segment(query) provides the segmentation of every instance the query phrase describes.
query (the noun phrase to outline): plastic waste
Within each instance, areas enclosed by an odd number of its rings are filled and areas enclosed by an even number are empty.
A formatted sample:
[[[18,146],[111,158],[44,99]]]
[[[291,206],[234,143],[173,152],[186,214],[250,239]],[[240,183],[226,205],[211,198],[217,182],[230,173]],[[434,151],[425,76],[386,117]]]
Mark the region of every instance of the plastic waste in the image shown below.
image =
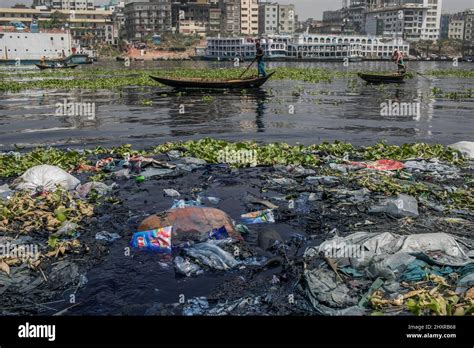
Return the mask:
[[[163,190],[166,196],[173,197],[179,197],[180,195],[181,194],[177,191],[173,189],[165,189]]]
[[[334,176],[310,176],[305,179],[305,183],[312,185],[320,184],[327,185],[332,185],[337,184],[340,180],[338,177]]]
[[[146,249],[156,251],[160,253],[171,253],[171,240],[172,226],[162,228],[148,231],[138,232],[134,233],[131,243],[132,247],[140,249]]]
[[[270,223],[274,223],[275,221],[273,213],[271,209],[267,209],[267,210],[258,211],[245,214],[241,215],[241,216],[243,223],[248,224]]]
[[[74,233],[79,226],[75,223],[70,221],[64,221],[61,226],[57,231],[55,234],[56,235],[70,235]]]
[[[204,297],[198,297],[200,298],[195,298],[188,300],[186,305],[184,309],[183,310],[183,315],[186,316],[201,316],[205,314],[206,310],[208,310],[210,306],[206,298]]]
[[[372,207],[369,210],[370,213],[380,213],[382,212],[387,213],[396,217],[416,217],[419,215],[418,210],[418,204],[416,198],[404,194],[400,194],[395,198],[390,198],[382,202],[382,205]]]
[[[350,162],[351,165],[369,169],[377,170],[382,171],[390,171],[399,170],[404,168],[404,164],[401,162],[394,160],[384,159],[379,160],[370,162]]]
[[[206,200],[210,203],[214,205],[215,205],[219,204],[220,200],[220,198],[209,196],[210,197],[205,197]]]
[[[273,178],[269,180],[270,184],[282,186],[288,186],[297,185],[297,183],[294,179],[286,178]]]
[[[98,192],[97,193],[101,195],[106,195],[117,185],[114,183],[109,186],[101,182],[89,182],[82,185],[79,185],[76,189],[77,194],[78,192],[79,197],[83,198],[87,197],[92,189],[93,189]]]
[[[79,180],[62,169],[56,166],[48,165],[38,165],[27,170],[18,178],[14,182],[14,187],[18,190],[27,190],[31,192],[46,191],[55,191],[59,185],[66,190],[73,190],[80,184]]]
[[[183,199],[179,200],[174,200],[174,202],[171,208],[174,209],[178,208],[193,207],[198,207],[202,205],[200,201],[198,200],[188,200]]]
[[[119,234],[106,231],[101,231],[96,234],[95,237],[96,240],[103,240],[108,242],[112,242],[116,240],[121,238],[121,236]]]
[[[142,174],[140,175],[146,178],[150,178],[156,176],[162,176],[173,173],[174,171],[175,170],[164,168],[150,168],[143,171],[139,174]]]
[[[450,145],[449,146],[449,147],[459,151],[466,156],[471,159],[474,159],[474,142],[468,141],[461,141],[454,144]]]
[[[452,273],[455,273],[455,269],[449,266],[445,266],[441,267],[434,265],[430,265],[425,262],[421,260],[416,259],[408,265],[406,269],[399,279],[402,281],[419,281],[427,279],[430,274],[435,274],[441,276],[447,276]]]
[[[5,184],[0,186],[0,200],[8,200],[13,195],[14,191],[9,188],[8,184]]]
[[[167,153],[167,154],[170,159],[175,160],[180,158],[181,156],[181,152],[177,150],[172,150]]]
[[[224,225],[222,227],[215,229],[214,229],[210,232],[209,233],[209,238],[211,239],[220,240],[229,238],[229,235]]]
[[[235,227],[236,231],[243,235],[250,233],[250,232],[247,226],[243,224],[237,224]]]
[[[183,160],[185,164],[189,164],[193,165],[202,166],[206,165],[207,163],[205,160],[197,158],[191,157],[183,157],[182,160]]]
[[[196,244],[184,249],[185,255],[194,259],[199,262],[199,263],[212,269],[223,270],[228,270],[233,268],[239,265],[239,262],[229,253],[210,241]]]
[[[186,259],[180,256],[176,256],[173,262],[177,273],[180,274],[187,276],[187,277],[201,275],[199,274],[205,273],[204,272],[201,267],[194,263],[190,262],[190,260],[186,258]]]

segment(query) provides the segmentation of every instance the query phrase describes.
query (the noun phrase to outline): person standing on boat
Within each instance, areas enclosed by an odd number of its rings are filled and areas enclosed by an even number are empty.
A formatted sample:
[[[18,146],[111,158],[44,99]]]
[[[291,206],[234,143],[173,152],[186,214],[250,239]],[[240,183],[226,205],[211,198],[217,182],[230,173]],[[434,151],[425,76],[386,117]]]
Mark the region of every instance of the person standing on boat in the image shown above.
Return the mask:
[[[398,73],[401,74],[405,74],[406,72],[406,66],[404,61],[403,52],[399,51],[400,50],[395,50],[392,56],[392,59],[394,62],[395,60],[398,67]]]
[[[266,77],[265,65],[264,60],[264,51],[261,47],[260,42],[257,42],[256,45],[256,58],[258,66],[258,75],[264,77]]]

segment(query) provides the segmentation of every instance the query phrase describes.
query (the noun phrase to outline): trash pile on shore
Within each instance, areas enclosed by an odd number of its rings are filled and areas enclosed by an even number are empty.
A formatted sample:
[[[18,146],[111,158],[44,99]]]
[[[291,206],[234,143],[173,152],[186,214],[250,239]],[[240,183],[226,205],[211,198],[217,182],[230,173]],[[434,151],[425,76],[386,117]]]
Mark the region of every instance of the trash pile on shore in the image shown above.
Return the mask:
[[[111,249],[128,247],[134,255],[151,253],[157,262],[165,263],[174,270],[177,282],[209,274],[224,275],[226,280],[210,288],[209,294],[173,304],[156,302],[143,314],[210,315],[278,315],[301,314],[346,315],[393,315],[407,313],[418,315],[472,315],[474,311],[474,206],[473,173],[474,143],[462,142],[447,148],[439,145],[413,144],[390,146],[383,143],[361,148],[342,143],[307,146],[280,144],[232,143],[211,139],[163,144],[149,150],[134,150],[129,146],[80,150],[39,149],[28,152],[0,153],[0,289],[2,314],[40,313],[60,307],[62,315],[80,305],[65,300],[88,284],[87,272],[107,258]]]

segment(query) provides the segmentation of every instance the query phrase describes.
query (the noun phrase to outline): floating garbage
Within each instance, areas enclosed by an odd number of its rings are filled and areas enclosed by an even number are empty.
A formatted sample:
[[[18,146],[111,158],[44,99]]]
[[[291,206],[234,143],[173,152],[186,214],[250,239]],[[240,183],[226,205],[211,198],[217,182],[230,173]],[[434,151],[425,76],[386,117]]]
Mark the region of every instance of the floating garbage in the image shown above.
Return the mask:
[[[449,146],[449,147],[459,151],[466,156],[471,159],[474,159],[474,142],[468,141],[463,141],[450,145]]]
[[[219,240],[229,238],[229,235],[224,225],[222,227],[215,229],[214,229],[210,232],[209,233],[209,238],[212,239]]]
[[[86,198],[92,190],[94,190],[100,195],[105,195],[112,191],[112,189],[117,185],[114,183],[109,186],[101,182],[89,182],[82,185],[79,185],[76,189],[76,191],[81,198]]]
[[[180,195],[181,194],[177,191],[173,189],[165,189],[163,190],[166,196],[173,197],[179,197]]]
[[[229,253],[210,241],[196,244],[184,249],[185,255],[192,258],[201,264],[208,267],[212,269],[221,270],[228,270],[233,268],[239,265],[239,262]]]
[[[244,214],[242,215],[241,216],[243,223],[248,224],[250,224],[271,223],[275,222],[274,216],[272,211],[271,209],[267,209],[267,210],[258,211]]]
[[[383,159],[371,162],[350,162],[351,165],[369,169],[377,170],[382,171],[392,171],[399,170],[404,168],[404,164],[401,162],[394,160],[384,159]]]
[[[160,253],[171,253],[171,240],[172,226],[162,228],[148,231],[138,232],[134,233],[131,243],[132,247],[140,249],[144,249],[156,251]]]
[[[96,240],[103,240],[108,242],[112,242],[116,240],[121,238],[121,236],[119,234],[111,232],[105,231],[101,231],[96,234],[95,237]]]
[[[5,184],[0,186],[0,200],[8,200],[13,195],[14,191],[9,188],[8,184]]]
[[[196,276],[204,273],[204,271],[200,266],[196,264],[191,262],[189,259],[181,257],[182,256],[176,256],[173,261],[175,269],[178,274],[180,274],[184,275],[188,277],[192,276]]]
[[[403,194],[399,194],[396,198],[390,198],[381,203],[382,205],[375,206],[369,209],[369,213],[380,213],[382,212],[387,213],[396,217],[416,217],[419,215],[418,210],[418,205],[417,201],[414,197]]]
[[[188,200],[183,199],[179,200],[174,200],[174,202],[171,208],[174,209],[179,208],[194,207],[198,207],[202,205],[200,201],[198,200]]]
[[[58,186],[59,186],[67,190],[73,190],[80,184],[79,180],[62,169],[56,166],[48,165],[38,165],[27,170],[18,178],[14,180],[13,187],[18,190],[26,190],[32,192],[44,191],[51,192],[56,191]]]

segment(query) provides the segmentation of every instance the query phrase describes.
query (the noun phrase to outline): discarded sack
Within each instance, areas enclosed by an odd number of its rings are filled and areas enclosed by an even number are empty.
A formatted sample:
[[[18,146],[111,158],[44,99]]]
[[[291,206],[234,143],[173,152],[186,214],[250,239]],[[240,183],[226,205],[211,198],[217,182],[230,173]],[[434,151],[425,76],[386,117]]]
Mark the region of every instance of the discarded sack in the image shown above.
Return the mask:
[[[39,165],[31,168],[26,171],[18,178],[14,182],[14,187],[18,190],[27,190],[31,192],[44,191],[52,192],[56,190],[58,185],[67,190],[73,190],[80,184],[79,180],[62,169],[56,166],[48,165]]]
[[[351,165],[358,166],[365,168],[382,171],[392,171],[399,170],[404,168],[404,164],[401,162],[395,160],[381,159],[383,160],[379,160],[371,162],[350,162]]]
[[[168,226],[173,226],[173,243],[192,241],[198,242],[207,240],[209,237],[209,232],[216,228],[225,227],[228,233],[229,237],[235,240],[243,240],[242,236],[236,231],[231,218],[224,212],[218,209],[206,207],[184,207],[186,208],[172,209],[164,212],[157,215],[153,215],[145,219],[138,228],[138,231],[146,231]]]
[[[171,240],[172,226],[168,226],[163,228],[147,231],[138,232],[134,233],[131,243],[132,247],[140,249],[146,249],[156,251],[160,253],[171,253]]]
[[[242,221],[245,224],[254,224],[267,223],[267,222],[271,223],[275,222],[274,216],[272,211],[271,209],[267,209],[267,210],[258,211],[245,214],[241,215]]]
[[[206,266],[212,269],[223,270],[228,270],[237,266],[239,263],[231,254],[226,251],[222,249],[212,241],[195,244],[190,247],[184,249],[185,255],[192,258],[198,262],[202,265]]]

